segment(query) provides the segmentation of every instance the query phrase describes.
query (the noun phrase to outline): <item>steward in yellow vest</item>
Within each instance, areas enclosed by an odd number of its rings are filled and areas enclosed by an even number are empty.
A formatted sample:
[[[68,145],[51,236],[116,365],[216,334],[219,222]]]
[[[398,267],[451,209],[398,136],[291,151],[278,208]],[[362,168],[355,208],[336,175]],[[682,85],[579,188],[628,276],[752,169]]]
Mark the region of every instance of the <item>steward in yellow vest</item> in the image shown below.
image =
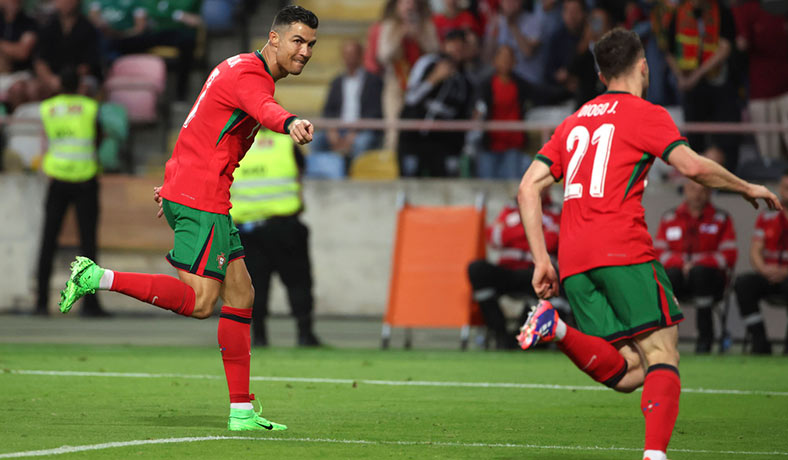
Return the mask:
[[[269,286],[272,274],[277,273],[287,290],[291,311],[296,320],[299,346],[319,346],[320,342],[313,332],[313,305],[311,265],[308,240],[309,230],[298,217],[303,209],[302,189],[300,179],[304,164],[303,157],[289,136],[261,129],[252,146],[241,161],[234,173],[234,179],[231,189],[231,217],[237,225],[246,256],[245,261],[255,289],[252,319],[253,340],[254,346],[266,346],[268,342],[265,321],[268,311]]]
[[[57,239],[66,211],[71,204],[75,205],[80,238],[81,254],[95,260],[96,256],[96,234],[99,211],[97,172],[99,168],[96,153],[99,140],[98,115],[98,103],[94,99],[77,94],[79,78],[74,70],[66,70],[60,76],[63,93],[42,101],[40,108],[41,117],[48,144],[41,169],[50,178],[45,207],[45,213],[37,275],[38,287],[35,314],[48,315],[49,283],[54,255],[57,249]],[[94,296],[86,296],[81,313],[86,316],[106,316]]]

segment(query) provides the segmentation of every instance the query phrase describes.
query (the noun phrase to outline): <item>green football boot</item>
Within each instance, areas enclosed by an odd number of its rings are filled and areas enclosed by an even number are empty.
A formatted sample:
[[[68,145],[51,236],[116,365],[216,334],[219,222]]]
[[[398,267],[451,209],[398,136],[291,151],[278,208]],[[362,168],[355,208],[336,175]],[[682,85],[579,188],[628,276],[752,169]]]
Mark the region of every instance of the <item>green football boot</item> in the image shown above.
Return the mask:
[[[252,431],[256,430],[271,431],[280,431],[287,430],[287,426],[270,421],[262,417],[252,409],[231,409],[228,424],[228,430],[233,431]]]
[[[94,294],[99,286],[99,282],[104,273],[104,270],[87,257],[77,256],[75,261],[71,263],[71,275],[64,290],[60,294],[60,311],[64,314],[69,312],[75,302],[86,294]]]

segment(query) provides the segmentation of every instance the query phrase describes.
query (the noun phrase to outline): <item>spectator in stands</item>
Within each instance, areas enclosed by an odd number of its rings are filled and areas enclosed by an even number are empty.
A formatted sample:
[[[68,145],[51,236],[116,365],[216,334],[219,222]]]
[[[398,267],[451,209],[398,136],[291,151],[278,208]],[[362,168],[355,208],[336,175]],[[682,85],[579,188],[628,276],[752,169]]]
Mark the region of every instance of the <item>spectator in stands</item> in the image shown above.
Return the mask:
[[[423,54],[439,52],[440,47],[439,40],[431,16],[428,0],[388,0],[376,42],[376,59],[383,71],[383,80],[384,84],[382,105],[384,118],[390,121],[398,118],[403,106],[404,91],[408,86],[408,78],[415,63]],[[397,139],[396,130],[386,130],[385,147],[395,151]]]
[[[771,299],[773,303],[784,304],[788,303],[788,205],[788,169],[781,176],[778,188],[778,194],[784,209],[780,211],[763,211],[757,218],[750,248],[750,259],[754,272],[738,275],[734,286],[741,314],[752,343],[752,354],[771,354],[771,344],[768,339],[759,305],[760,300]],[[788,337],[782,353],[788,354]]]
[[[29,100],[29,84],[32,78],[32,54],[37,38],[35,21],[26,14],[22,8],[21,0],[1,0],[0,6],[0,102],[5,103],[9,112],[19,105]]]
[[[454,29],[447,34],[442,45],[442,52],[428,54],[420,58],[413,67],[409,78],[401,118],[405,119],[440,120],[457,120],[469,118],[473,94],[473,88],[462,67],[466,56],[466,32],[460,29]],[[421,176],[441,177],[458,175],[459,169],[459,155],[464,143],[464,132],[459,132],[430,130],[426,128],[418,131],[400,131],[398,154],[401,174],[406,177]]]
[[[41,105],[41,118],[48,141],[48,148],[43,161],[42,170],[50,179],[46,198],[44,222],[37,275],[38,287],[36,306],[34,312],[38,315],[48,315],[49,287],[53,259],[57,248],[57,239],[66,210],[71,204],[75,204],[80,237],[81,253],[90,258],[96,257],[96,233],[99,211],[99,186],[96,177],[99,168],[96,152],[100,140],[98,120],[98,102],[89,97],[76,94],[79,87],[79,77],[73,69],[67,67],[58,77],[59,86],[64,93],[43,101]],[[107,316],[99,305],[96,296],[89,296],[83,301],[82,316]]]
[[[459,7],[460,0],[443,0],[443,10],[433,14],[432,19],[439,37],[442,42],[448,32],[453,29],[462,29],[472,33],[479,39],[483,32],[479,20],[470,12]]]
[[[662,216],[654,244],[658,259],[663,265],[678,298],[692,303],[697,309],[696,325],[698,334],[696,344],[696,353],[709,353],[714,339],[712,307],[723,298],[726,284],[737,260],[737,249],[735,231],[731,217],[727,212],[712,205],[710,200],[711,190],[693,181],[686,180],[683,186],[684,202]]]
[[[491,57],[495,54],[495,50],[501,45],[507,45],[515,50],[516,58],[515,72],[523,79],[534,85],[541,85],[544,81],[544,59],[540,49],[544,41],[544,24],[539,15],[524,10],[522,0],[501,0],[499,13],[488,23],[485,35],[485,55]]]
[[[54,0],[55,14],[48,23],[40,29],[34,67],[37,80],[37,93],[39,97],[49,97],[62,90],[59,74],[67,68],[75,68],[80,79],[79,93],[84,94],[96,94],[100,83],[101,69],[97,30],[80,11],[80,0]]]
[[[736,21],[737,31],[736,43],[739,50],[747,54],[749,66],[749,111],[751,119],[754,123],[788,123],[788,16],[775,14],[765,10],[757,0],[749,0],[733,8],[733,14]],[[784,147],[788,148],[788,132],[782,132],[783,146],[778,132],[768,133],[761,132],[754,134],[761,157],[767,162],[783,157]]]
[[[741,120],[736,90],[732,78],[734,69],[728,64],[735,36],[735,27],[731,11],[718,0],[684,0],[677,8],[670,24],[668,48],[671,52],[666,56],[670,68],[677,80],[682,102],[684,117],[687,122],[707,121],[732,122]],[[725,152],[727,169],[735,170],[738,162],[738,137],[734,135],[713,135],[708,143],[705,135],[695,133],[687,136],[694,149],[705,150],[709,144],[716,144]]]
[[[567,68],[568,74],[568,88],[574,89],[574,97],[577,108],[591,99],[603,93],[606,89],[597,75],[595,60],[593,53],[594,44],[600,39],[602,35],[612,28],[612,22],[608,13],[600,8],[595,8],[589,15],[583,38],[578,47],[584,51],[574,57]]]
[[[526,105],[533,97],[534,89],[529,83],[514,74],[515,52],[509,45],[501,45],[496,52],[493,64],[496,72],[484,81],[479,88],[479,98],[476,107],[484,119],[494,121],[503,120],[507,121],[520,120],[525,119]],[[521,178],[527,166],[523,151],[526,141],[526,134],[521,131],[486,131],[482,141],[483,147],[476,159],[476,176],[485,179],[510,179],[515,180]]]
[[[100,33],[103,39],[102,44],[102,51],[106,61],[111,62],[120,52],[126,48],[125,42],[140,36],[146,31],[148,24],[148,12],[139,0],[90,0],[88,7],[88,17]]]
[[[520,296],[525,295],[536,298],[531,282],[534,270],[532,257],[517,205],[511,202],[505,206],[492,225],[486,229],[488,245],[500,253],[496,264],[483,259],[473,261],[468,268],[468,275],[473,291],[473,297],[478,303],[488,330],[493,336],[498,349],[510,349],[516,347],[515,332],[508,329],[499,302],[502,295]],[[553,257],[557,257],[561,208],[551,205],[548,192],[543,195],[543,229],[548,251]],[[529,311],[527,307],[523,312],[523,319],[517,323],[522,324]]]
[[[382,119],[382,110],[381,99],[383,84],[379,77],[364,70],[362,65],[363,47],[358,40],[348,40],[342,44],[342,56],[346,70],[332,81],[326,101],[323,108],[323,116],[327,118],[338,118],[346,122],[353,122],[359,119]],[[380,146],[381,132],[372,130],[340,129],[329,129],[316,131],[312,145],[312,154],[333,152],[342,155],[351,160],[366,151]]]
[[[649,77],[650,81],[647,98],[649,102],[660,105],[677,105],[677,90],[666,60],[666,54],[671,52],[668,47],[668,33],[673,17],[675,7],[670,0],[655,0],[650,3],[650,8],[642,19],[633,23],[632,28],[641,38],[644,44],[647,61],[649,65]]]
[[[586,28],[586,21],[585,4],[583,0],[564,0],[562,8],[562,24],[546,42],[546,60],[544,69],[546,85],[563,89],[568,96],[575,94],[579,85],[577,80],[571,78],[569,71],[572,62],[586,50],[587,46],[583,41]]]

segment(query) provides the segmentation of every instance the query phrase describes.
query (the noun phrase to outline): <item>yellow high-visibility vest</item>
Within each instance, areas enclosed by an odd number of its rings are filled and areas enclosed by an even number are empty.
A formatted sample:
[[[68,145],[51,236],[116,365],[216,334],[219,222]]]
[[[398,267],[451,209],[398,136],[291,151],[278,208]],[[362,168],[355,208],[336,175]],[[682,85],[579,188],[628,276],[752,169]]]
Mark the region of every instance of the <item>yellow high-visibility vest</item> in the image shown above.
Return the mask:
[[[275,216],[284,216],[296,214],[302,207],[301,192],[298,167],[295,159],[293,142],[289,135],[262,129],[257,135],[255,141],[234,172],[234,179],[231,189],[231,199],[232,207],[230,212],[234,222],[241,224],[263,220]]]
[[[43,161],[43,172],[53,178],[64,181],[73,182],[82,182],[93,178],[98,170],[98,164],[96,156],[96,141],[97,131],[96,126],[99,104],[93,99],[85,96],[72,94],[61,94],[41,102],[40,111],[44,129],[48,139],[49,145]]]

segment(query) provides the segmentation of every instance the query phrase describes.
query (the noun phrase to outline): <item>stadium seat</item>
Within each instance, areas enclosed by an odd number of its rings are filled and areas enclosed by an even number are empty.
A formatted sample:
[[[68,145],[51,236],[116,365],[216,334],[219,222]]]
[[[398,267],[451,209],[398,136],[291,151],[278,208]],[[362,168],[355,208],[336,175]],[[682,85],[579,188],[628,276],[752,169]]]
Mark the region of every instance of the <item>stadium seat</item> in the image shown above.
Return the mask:
[[[5,150],[5,161],[17,164],[23,169],[34,170],[38,168],[46,146],[46,139],[41,122],[40,109],[40,103],[34,102],[21,105],[14,111],[5,127],[5,135],[7,140]]]
[[[305,176],[309,178],[322,179],[343,179],[345,176],[345,160],[341,155],[330,152],[313,152],[305,157],[306,166],[305,171]]]
[[[102,142],[98,150],[98,157],[101,164],[105,170],[115,171],[119,169],[120,165],[120,154],[129,135],[129,129],[128,116],[125,108],[119,104],[111,103],[105,103],[101,105],[99,113],[99,121],[103,134]]]
[[[399,178],[399,170],[396,153],[390,150],[381,149],[368,151],[360,155],[353,160],[350,170],[350,178],[360,180],[393,180]]]
[[[204,0],[202,7],[201,15],[208,33],[218,33],[227,32],[233,29],[236,25],[234,19],[240,0]]]
[[[139,54],[124,56],[116,60],[110,70],[108,78],[105,83],[109,102],[117,103],[125,108],[128,114],[128,118],[131,123],[154,123],[157,119],[157,107],[159,98],[165,89],[166,75],[166,67],[162,58],[155,56]]]

